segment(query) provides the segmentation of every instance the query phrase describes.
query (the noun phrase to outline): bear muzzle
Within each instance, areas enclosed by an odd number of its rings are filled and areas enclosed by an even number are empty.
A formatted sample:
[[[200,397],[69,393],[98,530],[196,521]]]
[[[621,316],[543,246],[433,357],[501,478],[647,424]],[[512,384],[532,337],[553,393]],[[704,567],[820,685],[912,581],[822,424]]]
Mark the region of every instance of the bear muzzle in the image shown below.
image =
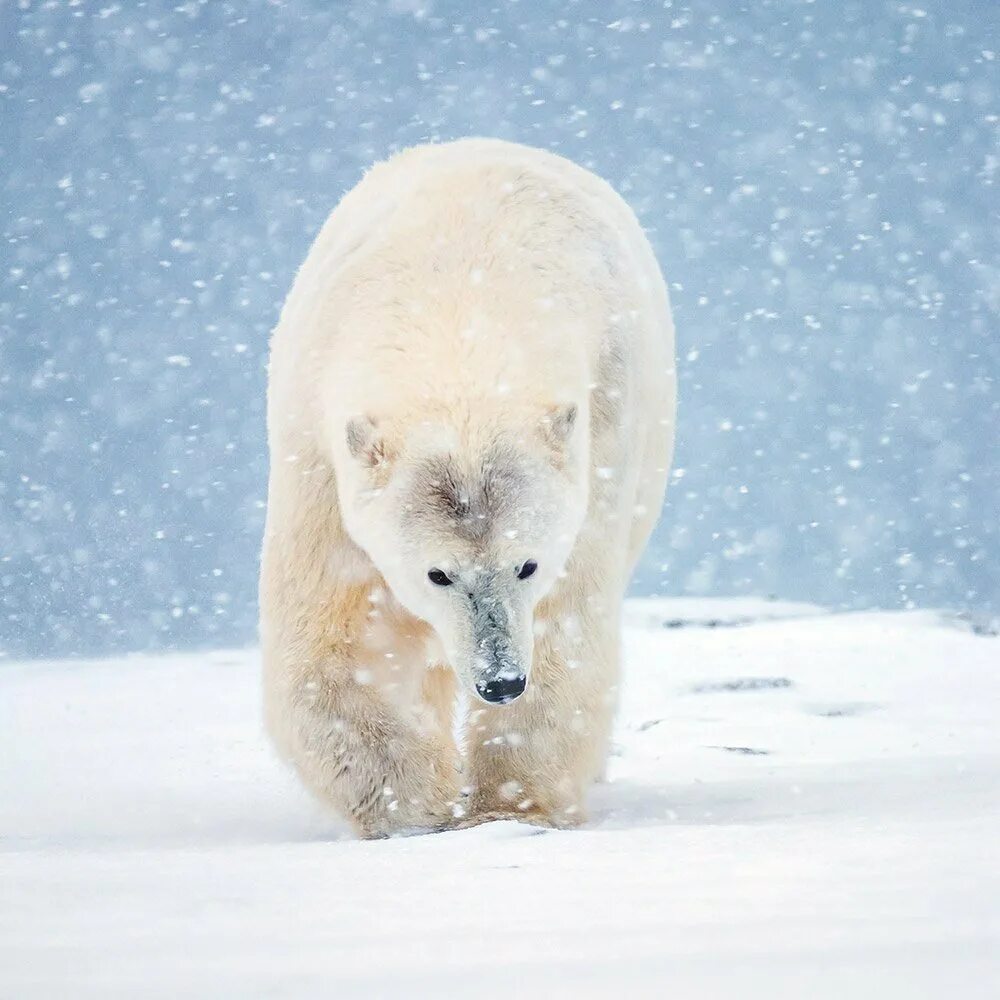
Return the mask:
[[[485,702],[496,705],[510,704],[525,692],[531,651],[519,649],[511,635],[511,613],[508,604],[487,591],[471,594],[474,638],[476,649],[473,665],[472,677],[477,695]]]

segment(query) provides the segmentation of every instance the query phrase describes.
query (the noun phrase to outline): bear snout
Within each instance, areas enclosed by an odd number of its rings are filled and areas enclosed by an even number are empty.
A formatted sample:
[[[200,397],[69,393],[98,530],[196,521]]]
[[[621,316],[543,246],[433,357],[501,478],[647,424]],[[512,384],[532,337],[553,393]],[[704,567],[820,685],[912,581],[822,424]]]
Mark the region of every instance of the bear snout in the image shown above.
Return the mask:
[[[506,633],[506,617],[501,628],[491,627],[478,639],[478,654],[474,659],[473,679],[476,691],[480,698],[491,704],[507,704],[517,699],[526,689],[527,671],[513,648],[510,636]]]

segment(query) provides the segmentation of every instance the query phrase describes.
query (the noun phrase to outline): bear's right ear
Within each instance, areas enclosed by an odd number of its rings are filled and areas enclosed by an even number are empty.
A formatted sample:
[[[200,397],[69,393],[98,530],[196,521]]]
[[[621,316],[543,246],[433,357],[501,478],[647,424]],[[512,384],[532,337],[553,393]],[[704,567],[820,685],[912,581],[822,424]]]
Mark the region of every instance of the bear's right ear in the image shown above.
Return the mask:
[[[374,469],[384,464],[387,459],[386,449],[384,440],[379,433],[375,422],[370,416],[361,416],[350,419],[347,423],[345,432],[348,448],[352,456],[364,465]]]

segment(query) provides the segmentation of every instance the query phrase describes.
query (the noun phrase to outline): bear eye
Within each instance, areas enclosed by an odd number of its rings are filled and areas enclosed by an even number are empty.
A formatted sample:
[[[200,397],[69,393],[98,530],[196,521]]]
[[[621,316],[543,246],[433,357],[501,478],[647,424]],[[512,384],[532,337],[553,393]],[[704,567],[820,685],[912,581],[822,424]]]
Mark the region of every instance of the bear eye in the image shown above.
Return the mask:
[[[443,587],[452,585],[453,581],[445,572],[437,568],[432,568],[428,573],[428,577],[435,585]]]
[[[537,568],[537,563],[533,560],[527,560],[520,568],[517,574],[518,579],[524,580],[527,579],[534,574]]]

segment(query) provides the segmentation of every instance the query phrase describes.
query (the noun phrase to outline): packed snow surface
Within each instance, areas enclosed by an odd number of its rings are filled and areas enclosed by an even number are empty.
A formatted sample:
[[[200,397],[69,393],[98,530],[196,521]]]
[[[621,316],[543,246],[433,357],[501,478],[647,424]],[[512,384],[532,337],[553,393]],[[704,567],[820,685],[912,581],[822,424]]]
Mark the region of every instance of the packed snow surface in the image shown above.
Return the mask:
[[[608,783],[594,791],[589,825],[574,832],[545,831],[512,822],[377,843],[355,841],[300,790],[261,735],[257,655],[243,651],[113,660],[6,664],[0,673],[0,997],[610,996],[704,997],[997,997],[1000,971],[1000,639],[931,612],[827,614],[809,605],[756,601],[663,601],[634,602],[626,614],[624,690]]]

